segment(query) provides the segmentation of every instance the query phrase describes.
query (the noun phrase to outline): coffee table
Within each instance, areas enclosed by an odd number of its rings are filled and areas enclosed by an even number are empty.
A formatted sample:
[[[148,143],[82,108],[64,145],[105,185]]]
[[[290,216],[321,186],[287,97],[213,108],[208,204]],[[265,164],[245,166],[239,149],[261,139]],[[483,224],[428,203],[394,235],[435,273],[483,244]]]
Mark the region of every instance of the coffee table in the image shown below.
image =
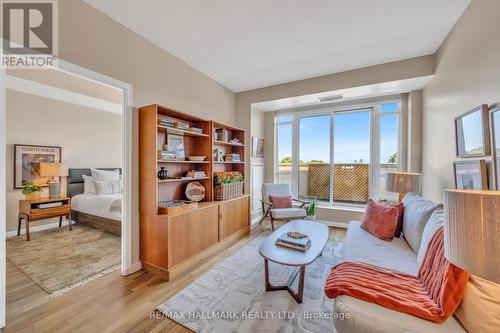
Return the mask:
[[[264,242],[261,246],[259,252],[264,257],[265,263],[265,275],[266,291],[287,290],[290,294],[298,303],[302,303],[304,286],[305,270],[305,266],[313,262],[322,252],[327,242],[329,235],[329,230],[326,225],[316,222],[305,220],[294,220],[285,224],[272,233]],[[275,245],[276,240],[284,233],[290,231],[298,231],[308,236],[311,241],[311,246],[306,252],[302,252],[284,247]],[[268,263],[270,261],[281,265],[297,267],[285,285],[275,286],[270,283]],[[298,289],[295,293],[291,287],[294,281],[300,272],[298,285]]]

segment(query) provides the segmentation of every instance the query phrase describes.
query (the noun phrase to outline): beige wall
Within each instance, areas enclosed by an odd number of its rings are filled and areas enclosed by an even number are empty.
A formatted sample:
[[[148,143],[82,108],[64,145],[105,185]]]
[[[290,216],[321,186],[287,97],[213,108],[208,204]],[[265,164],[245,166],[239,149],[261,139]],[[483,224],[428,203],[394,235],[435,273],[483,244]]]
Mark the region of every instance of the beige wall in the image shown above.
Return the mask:
[[[443,199],[443,189],[454,187],[452,161],[457,160],[455,152],[455,141],[454,118],[459,115],[479,105],[496,103],[500,101],[500,26],[497,22],[500,9],[500,1],[494,0],[474,0],[454,28],[438,52],[436,60],[436,72],[434,77],[424,90],[423,95],[423,126],[424,130],[423,145],[423,194],[430,199],[440,203]]]
[[[121,167],[122,161],[122,122],[121,115],[88,108],[43,97],[28,94],[7,89],[6,97],[7,121],[7,232],[17,230],[18,199],[23,198],[20,190],[14,190],[14,144],[26,144],[56,146],[62,147],[62,161],[70,168],[105,167]],[[56,222],[56,219],[37,222],[34,226]]]
[[[223,123],[235,124],[235,96],[233,92],[143,38],[80,0],[59,0],[59,57],[72,63],[128,83],[133,86],[133,106],[138,107],[149,104],[157,103],[204,118],[216,120]],[[137,109],[134,109],[133,122],[133,149],[132,246],[132,264],[139,262],[139,218],[138,195],[138,120]]]

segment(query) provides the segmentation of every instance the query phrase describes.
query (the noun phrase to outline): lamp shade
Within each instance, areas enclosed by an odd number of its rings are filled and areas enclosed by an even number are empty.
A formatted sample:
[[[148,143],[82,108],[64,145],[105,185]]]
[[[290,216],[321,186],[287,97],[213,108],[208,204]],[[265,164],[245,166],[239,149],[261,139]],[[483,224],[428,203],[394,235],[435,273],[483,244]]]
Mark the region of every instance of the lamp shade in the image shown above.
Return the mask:
[[[420,194],[421,178],[421,174],[419,173],[397,172],[392,173],[386,173],[386,191],[390,192],[405,193],[411,192],[413,193]]]
[[[445,256],[452,263],[470,273],[499,284],[500,281],[500,191],[449,190],[445,190],[445,223],[444,227],[445,237]]]
[[[63,177],[68,176],[68,170],[67,168],[64,164],[60,163],[41,162],[37,163],[33,163],[33,174],[43,177]]]

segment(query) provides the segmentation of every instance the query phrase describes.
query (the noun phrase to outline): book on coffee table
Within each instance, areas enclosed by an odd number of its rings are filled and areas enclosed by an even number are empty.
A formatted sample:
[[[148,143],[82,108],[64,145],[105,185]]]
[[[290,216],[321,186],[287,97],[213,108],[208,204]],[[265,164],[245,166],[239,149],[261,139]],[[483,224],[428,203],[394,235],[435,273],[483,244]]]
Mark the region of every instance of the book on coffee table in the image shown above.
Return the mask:
[[[285,247],[304,252],[308,250],[311,245],[311,241],[310,241],[309,237],[299,238],[293,238],[288,236],[286,232],[285,231],[276,241],[276,245]]]

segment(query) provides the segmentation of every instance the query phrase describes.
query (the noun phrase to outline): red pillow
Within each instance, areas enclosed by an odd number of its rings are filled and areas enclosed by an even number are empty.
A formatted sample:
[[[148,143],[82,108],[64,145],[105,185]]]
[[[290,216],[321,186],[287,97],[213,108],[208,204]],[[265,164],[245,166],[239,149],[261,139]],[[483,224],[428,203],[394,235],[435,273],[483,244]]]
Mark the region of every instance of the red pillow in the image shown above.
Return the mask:
[[[383,203],[376,202],[370,199],[368,203],[363,217],[363,221],[361,227],[378,238],[385,241],[392,241],[394,236],[398,221],[399,211],[398,207]]]
[[[404,206],[402,202],[398,203],[396,203],[388,202],[384,200],[381,200],[378,202],[387,204],[398,208],[398,220],[394,236],[395,237],[399,238],[401,235],[403,224]]]
[[[272,204],[273,202],[273,207],[271,208],[292,208],[293,206],[292,199],[290,195],[288,196],[281,196],[269,195],[269,199]]]

